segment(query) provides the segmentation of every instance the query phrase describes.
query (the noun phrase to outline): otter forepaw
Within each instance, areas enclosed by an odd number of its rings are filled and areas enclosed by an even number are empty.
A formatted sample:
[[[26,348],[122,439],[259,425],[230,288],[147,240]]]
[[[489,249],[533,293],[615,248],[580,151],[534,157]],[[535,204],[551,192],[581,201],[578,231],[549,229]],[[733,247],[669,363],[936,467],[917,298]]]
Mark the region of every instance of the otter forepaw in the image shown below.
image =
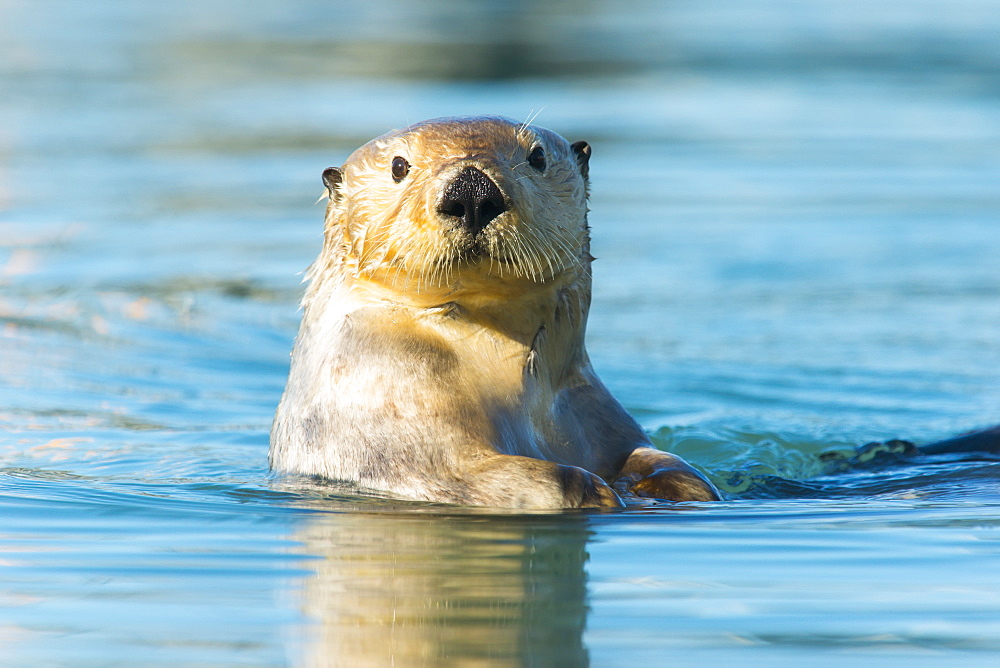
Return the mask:
[[[557,469],[563,496],[562,506],[570,508],[619,508],[625,505],[613,488],[598,476],[584,469],[572,466],[559,466]]]
[[[709,482],[695,472],[687,470],[673,469],[660,469],[636,481],[628,490],[637,496],[675,501],[718,501],[720,497],[715,487]]]
[[[713,484],[698,471],[678,456],[649,447],[640,447],[633,451],[620,473],[616,486],[624,484],[626,491],[637,496],[675,501],[720,501],[720,494]]]

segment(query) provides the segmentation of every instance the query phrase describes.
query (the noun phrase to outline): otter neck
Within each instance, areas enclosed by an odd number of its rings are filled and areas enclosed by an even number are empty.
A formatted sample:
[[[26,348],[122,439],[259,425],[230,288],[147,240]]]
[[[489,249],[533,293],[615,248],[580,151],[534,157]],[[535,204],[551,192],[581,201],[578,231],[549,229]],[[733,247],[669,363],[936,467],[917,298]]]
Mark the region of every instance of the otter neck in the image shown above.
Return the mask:
[[[532,376],[547,383],[564,378],[585,359],[584,338],[590,295],[590,275],[585,266],[576,270],[564,272],[552,280],[544,283],[501,281],[464,282],[437,290],[407,291],[378,282],[355,277],[340,286],[351,295],[349,301],[355,304],[378,305],[419,327],[451,341],[457,350],[464,350],[481,365],[490,357],[495,364],[510,369],[509,382],[519,385]],[[517,391],[513,385],[506,385],[506,391]]]

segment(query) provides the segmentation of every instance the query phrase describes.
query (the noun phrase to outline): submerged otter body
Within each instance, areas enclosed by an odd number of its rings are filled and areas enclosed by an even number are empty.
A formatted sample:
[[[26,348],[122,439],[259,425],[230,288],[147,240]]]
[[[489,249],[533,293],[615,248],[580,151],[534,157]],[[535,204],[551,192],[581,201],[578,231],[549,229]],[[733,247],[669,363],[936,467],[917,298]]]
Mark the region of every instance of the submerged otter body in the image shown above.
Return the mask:
[[[678,500],[717,500],[717,490],[684,460],[653,448],[645,433],[605,388],[591,367],[583,341],[592,288],[586,203],[589,147],[584,141],[572,144],[548,130],[495,117],[435,119],[384,135],[358,149],[343,166],[323,172],[329,195],[323,250],[311,270],[288,381],[271,432],[270,464],[278,472],[316,475],[405,498],[474,505],[525,508],[617,506],[622,504],[609,482],[639,495]]]

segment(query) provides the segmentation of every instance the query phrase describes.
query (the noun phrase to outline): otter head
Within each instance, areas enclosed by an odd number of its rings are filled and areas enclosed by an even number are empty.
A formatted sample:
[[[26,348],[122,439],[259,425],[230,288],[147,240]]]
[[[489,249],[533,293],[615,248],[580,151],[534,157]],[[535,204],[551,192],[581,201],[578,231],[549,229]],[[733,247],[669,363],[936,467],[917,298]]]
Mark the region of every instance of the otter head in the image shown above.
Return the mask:
[[[549,130],[497,117],[432,119],[380,137],[356,150],[341,168],[328,168],[322,176],[331,198],[327,214],[325,255],[330,267],[357,279],[378,283],[403,292],[452,296],[467,291],[489,291],[501,284],[525,289],[566,276],[574,279],[589,272],[589,243],[586,209],[589,146],[584,142],[571,143]]]

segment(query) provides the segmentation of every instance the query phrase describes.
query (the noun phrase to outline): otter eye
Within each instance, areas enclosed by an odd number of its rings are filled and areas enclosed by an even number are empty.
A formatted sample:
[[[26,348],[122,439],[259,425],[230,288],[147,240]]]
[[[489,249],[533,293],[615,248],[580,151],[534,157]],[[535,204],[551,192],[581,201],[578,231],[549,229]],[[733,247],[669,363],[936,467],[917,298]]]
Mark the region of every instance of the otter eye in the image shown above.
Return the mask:
[[[397,183],[401,182],[405,178],[409,171],[410,165],[406,159],[399,156],[393,158],[391,166],[391,172],[393,180]]]
[[[536,145],[530,152],[527,159],[528,163],[534,168],[540,172],[544,171],[546,164],[544,149],[540,145]]]

